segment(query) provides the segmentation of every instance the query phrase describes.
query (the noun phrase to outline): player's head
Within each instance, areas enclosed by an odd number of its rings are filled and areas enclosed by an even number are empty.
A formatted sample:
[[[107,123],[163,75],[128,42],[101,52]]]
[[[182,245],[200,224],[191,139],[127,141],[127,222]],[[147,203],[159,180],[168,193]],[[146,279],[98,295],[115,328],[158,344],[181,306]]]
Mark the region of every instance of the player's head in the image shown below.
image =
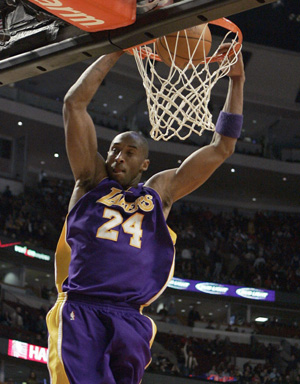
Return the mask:
[[[107,171],[110,178],[117,181],[125,188],[132,186],[136,186],[140,180],[143,172],[147,170],[149,165],[148,152],[148,144],[146,139],[135,131],[129,131],[118,135],[114,138],[109,149],[106,164]]]

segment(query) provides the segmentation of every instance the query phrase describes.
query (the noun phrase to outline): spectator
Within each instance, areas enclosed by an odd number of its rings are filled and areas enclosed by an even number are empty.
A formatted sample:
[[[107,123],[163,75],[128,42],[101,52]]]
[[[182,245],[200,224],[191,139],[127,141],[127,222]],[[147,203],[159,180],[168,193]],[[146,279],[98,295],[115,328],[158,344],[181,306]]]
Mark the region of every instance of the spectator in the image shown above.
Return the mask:
[[[36,324],[36,332],[40,334],[41,336],[45,338],[47,334],[47,330],[45,318],[43,315],[39,315],[38,320]]]
[[[47,186],[48,182],[47,177],[47,173],[42,169],[39,174],[39,184],[42,188],[43,187]]]
[[[173,364],[171,370],[171,374],[175,376],[180,376],[181,374],[181,372],[179,368],[178,364],[174,363],[176,364]]]
[[[185,356],[184,372],[185,376],[194,375],[195,375],[196,369],[196,368],[198,365],[197,359],[194,357],[193,352],[190,348],[188,351],[188,343],[186,342],[183,348],[184,358]]]
[[[196,310],[194,306],[193,305],[188,314],[188,326],[193,327],[194,327],[195,320],[196,321],[200,321],[200,315],[198,311]]]
[[[256,270],[260,271],[262,266],[266,265],[265,264],[265,258],[262,256],[257,256],[257,258],[255,260],[253,265]]]
[[[179,323],[178,321],[176,308],[174,303],[173,301],[169,303],[168,313],[169,323],[173,324],[177,324]]]
[[[23,326],[23,319],[22,310],[20,306],[18,306],[14,312],[12,314],[12,326],[19,328],[22,328]]]
[[[273,368],[269,375],[269,378],[272,383],[277,383],[280,377],[280,374],[278,372],[276,367],[273,367]]]
[[[206,329],[215,329],[215,326],[213,324],[213,320],[210,319],[208,322],[208,326],[207,324]]]
[[[36,373],[33,371],[31,371],[28,378],[26,382],[26,384],[38,384],[38,379],[37,381]]]
[[[181,253],[181,258],[184,260],[191,260],[192,258],[192,253],[190,249],[186,248],[184,248]]]
[[[8,199],[8,198],[12,197],[12,193],[10,189],[10,187],[8,184],[2,194],[3,196],[4,197]]]
[[[0,317],[0,324],[2,324],[6,326],[11,326],[12,324],[12,319],[8,311],[3,311],[1,308]]]

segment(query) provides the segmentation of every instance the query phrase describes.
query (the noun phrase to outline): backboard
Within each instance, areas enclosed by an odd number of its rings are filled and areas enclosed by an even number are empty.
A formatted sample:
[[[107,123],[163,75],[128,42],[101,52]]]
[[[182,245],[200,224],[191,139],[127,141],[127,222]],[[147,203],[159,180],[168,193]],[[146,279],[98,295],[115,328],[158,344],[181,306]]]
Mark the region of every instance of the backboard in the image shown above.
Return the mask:
[[[23,24],[28,24],[23,30],[19,27],[15,32],[13,38],[6,41],[5,33],[1,34],[3,40],[0,44],[0,86],[5,85],[42,74],[83,60],[130,47],[164,35],[179,30],[220,18],[229,16],[271,3],[277,0],[175,0],[172,4],[137,15],[134,23],[123,27],[99,32],[86,32],[52,15],[45,15],[37,10],[36,6],[32,10],[32,4],[27,0],[23,0],[21,4],[26,4],[30,7],[24,10],[24,15],[22,19]],[[39,20],[41,13],[43,18]]]

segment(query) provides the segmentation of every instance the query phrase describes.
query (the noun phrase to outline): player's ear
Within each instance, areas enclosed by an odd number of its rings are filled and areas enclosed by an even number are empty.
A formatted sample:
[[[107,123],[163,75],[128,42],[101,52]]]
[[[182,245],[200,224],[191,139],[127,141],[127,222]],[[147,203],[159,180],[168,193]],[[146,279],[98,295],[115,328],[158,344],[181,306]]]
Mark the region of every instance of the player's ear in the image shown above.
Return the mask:
[[[148,168],[150,164],[150,160],[149,159],[145,159],[143,162],[141,169],[142,171],[146,171]]]

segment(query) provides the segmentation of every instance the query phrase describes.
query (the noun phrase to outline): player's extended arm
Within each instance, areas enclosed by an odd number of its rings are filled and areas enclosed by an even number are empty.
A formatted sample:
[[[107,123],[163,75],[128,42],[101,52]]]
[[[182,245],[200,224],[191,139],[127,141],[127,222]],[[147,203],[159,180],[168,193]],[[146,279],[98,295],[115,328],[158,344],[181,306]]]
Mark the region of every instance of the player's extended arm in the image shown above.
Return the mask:
[[[90,116],[87,111],[88,106],[103,80],[109,71],[123,52],[122,51],[103,56],[98,59],[90,66],[85,71],[67,93],[65,97],[63,111],[67,152],[71,168],[75,179],[81,186],[84,190],[86,184],[87,190],[98,183],[102,178],[106,176],[105,164],[103,159],[97,151],[97,138],[94,124]]]
[[[215,138],[214,142],[198,150],[192,154],[183,162],[179,168],[162,172],[156,175],[148,181],[148,185],[157,190],[161,196],[166,216],[172,203],[193,191],[203,184],[224,161],[234,152],[236,141],[240,134],[242,125],[243,101],[243,92],[245,77],[242,56],[240,53],[238,62],[232,67],[229,73],[229,84],[227,96],[224,107],[219,116],[216,126]]]

